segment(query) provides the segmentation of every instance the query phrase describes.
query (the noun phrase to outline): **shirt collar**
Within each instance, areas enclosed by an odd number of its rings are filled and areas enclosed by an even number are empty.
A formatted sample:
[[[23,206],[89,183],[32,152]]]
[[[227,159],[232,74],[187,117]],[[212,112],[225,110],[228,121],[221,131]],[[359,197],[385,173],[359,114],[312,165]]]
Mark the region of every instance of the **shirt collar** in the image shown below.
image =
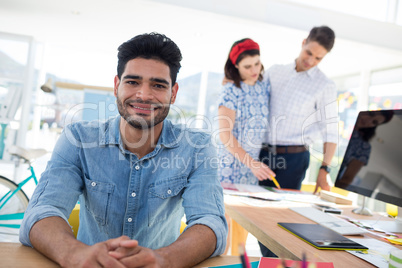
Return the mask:
[[[159,144],[164,147],[171,148],[177,147],[179,142],[178,138],[181,136],[177,137],[175,131],[175,126],[172,124],[170,120],[165,119],[163,122],[163,126],[161,135],[158,141],[158,146]]]
[[[119,115],[102,124],[100,131],[100,146],[111,145],[118,145],[121,143],[120,126],[120,120],[121,116]],[[175,127],[169,120],[165,119],[163,122],[163,126],[161,134],[157,143],[157,146],[167,147],[168,148],[172,148],[177,147],[179,141],[177,136],[176,138]]]
[[[309,70],[301,72],[297,72],[296,69],[296,59],[295,59],[292,66],[293,66],[293,69],[295,73],[304,74],[306,74],[308,77],[313,78],[317,72],[318,71],[318,67],[317,66],[313,66],[315,67],[309,69]]]

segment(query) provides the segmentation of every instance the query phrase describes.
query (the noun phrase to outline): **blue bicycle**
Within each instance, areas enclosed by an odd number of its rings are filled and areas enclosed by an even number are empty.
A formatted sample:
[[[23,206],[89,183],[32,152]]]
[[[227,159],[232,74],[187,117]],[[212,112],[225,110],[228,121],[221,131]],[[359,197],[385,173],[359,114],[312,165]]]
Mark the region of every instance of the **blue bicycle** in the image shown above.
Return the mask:
[[[31,164],[32,160],[40,157],[46,154],[48,152],[43,149],[33,149],[27,150],[17,146],[11,146],[8,151],[11,155],[15,156],[19,159],[28,164],[31,175],[19,183],[17,184],[3,176],[0,176],[0,227],[11,228],[10,232],[7,234],[18,234],[21,220],[28,205],[29,199],[23,190],[22,187],[31,180],[34,180],[36,186],[38,182],[34,170]]]

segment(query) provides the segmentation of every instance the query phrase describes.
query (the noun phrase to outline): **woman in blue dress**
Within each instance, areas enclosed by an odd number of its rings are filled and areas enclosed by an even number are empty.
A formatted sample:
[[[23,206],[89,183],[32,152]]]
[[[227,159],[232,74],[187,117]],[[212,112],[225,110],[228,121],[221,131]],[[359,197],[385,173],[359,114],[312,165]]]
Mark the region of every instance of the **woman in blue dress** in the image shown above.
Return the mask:
[[[221,143],[218,152],[220,163],[219,174],[221,182],[259,185],[257,181],[269,179],[276,174],[267,166],[258,160],[261,145],[267,133],[268,125],[269,81],[262,82],[263,66],[260,60],[260,54],[259,45],[251,39],[247,38],[238,41],[234,43],[230,51],[225,67],[225,77],[232,81],[225,84],[219,98],[219,107],[218,111],[219,119],[219,135]]]

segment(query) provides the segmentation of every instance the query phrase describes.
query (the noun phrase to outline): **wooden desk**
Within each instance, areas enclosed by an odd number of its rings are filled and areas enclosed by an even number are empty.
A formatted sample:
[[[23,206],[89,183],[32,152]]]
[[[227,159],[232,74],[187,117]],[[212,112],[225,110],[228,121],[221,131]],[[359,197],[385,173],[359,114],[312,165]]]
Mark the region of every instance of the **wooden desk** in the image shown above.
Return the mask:
[[[56,268],[61,267],[34,249],[29,247],[24,246],[19,243],[12,243],[0,242],[0,267],[28,268]],[[224,265],[235,264],[240,263],[240,258],[236,256],[219,256],[207,260],[194,267],[210,267]],[[260,259],[256,257],[250,257],[250,261],[257,261]]]
[[[300,239],[277,225],[278,222],[314,223],[314,222],[283,206],[261,207],[253,207],[239,202],[237,198],[232,196],[225,196],[225,204],[226,212],[231,218],[237,222],[253,235],[279,257],[296,260],[302,260],[302,253],[306,253],[307,257],[315,257],[317,261],[329,262],[333,262],[335,267],[375,267],[361,259],[343,251],[331,250],[319,250]],[[357,219],[368,219],[355,214],[352,215],[351,208],[343,208],[345,214]],[[365,234],[365,237],[368,237],[377,238],[370,234]],[[402,246],[396,246],[397,248],[402,249]]]

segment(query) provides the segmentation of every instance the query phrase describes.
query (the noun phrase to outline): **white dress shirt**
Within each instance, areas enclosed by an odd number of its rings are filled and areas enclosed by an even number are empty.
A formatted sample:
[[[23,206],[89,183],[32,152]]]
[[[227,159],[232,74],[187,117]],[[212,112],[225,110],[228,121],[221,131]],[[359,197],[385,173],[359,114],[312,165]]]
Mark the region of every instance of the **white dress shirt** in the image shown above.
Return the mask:
[[[272,145],[309,145],[316,141],[337,143],[338,138],[337,92],[334,82],[328,78],[316,66],[307,71],[300,72],[296,72],[296,62],[286,65],[274,65],[266,72],[265,79],[269,79],[271,85],[270,108],[270,128],[267,133],[266,142]]]

